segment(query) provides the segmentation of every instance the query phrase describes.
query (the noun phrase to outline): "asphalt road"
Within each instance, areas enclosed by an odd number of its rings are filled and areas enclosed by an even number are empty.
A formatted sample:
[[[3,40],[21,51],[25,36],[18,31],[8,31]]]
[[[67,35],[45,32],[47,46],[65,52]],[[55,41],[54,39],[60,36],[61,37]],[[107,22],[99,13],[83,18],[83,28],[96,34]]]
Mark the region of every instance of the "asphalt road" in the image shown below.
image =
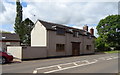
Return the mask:
[[[11,63],[7,63],[9,64],[2,65],[2,73],[118,73],[118,54],[116,53],[112,54],[97,54],[93,55],[79,56],[70,57],[58,58],[46,59],[34,60],[19,62],[14,61]]]

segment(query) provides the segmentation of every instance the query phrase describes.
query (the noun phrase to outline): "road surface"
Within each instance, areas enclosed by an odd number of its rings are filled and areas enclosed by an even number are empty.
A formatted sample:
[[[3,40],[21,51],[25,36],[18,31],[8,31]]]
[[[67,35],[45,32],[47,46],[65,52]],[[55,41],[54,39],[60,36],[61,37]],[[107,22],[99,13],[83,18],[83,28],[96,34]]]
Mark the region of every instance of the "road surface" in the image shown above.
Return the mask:
[[[56,58],[48,59],[32,60],[20,62],[16,62],[14,61],[11,63],[7,63],[9,64],[2,65],[2,73],[31,73],[35,74],[40,73],[118,73],[118,54],[116,53],[112,53],[114,54],[97,54],[93,55],[77,56],[72,57]]]

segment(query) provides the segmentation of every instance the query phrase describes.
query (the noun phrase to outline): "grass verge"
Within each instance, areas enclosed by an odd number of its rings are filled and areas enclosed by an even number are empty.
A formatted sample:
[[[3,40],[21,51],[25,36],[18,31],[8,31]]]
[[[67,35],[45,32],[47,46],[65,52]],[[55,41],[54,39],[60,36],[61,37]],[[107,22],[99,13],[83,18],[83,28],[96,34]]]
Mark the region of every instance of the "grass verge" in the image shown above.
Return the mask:
[[[113,51],[104,51],[104,53],[120,53],[120,50],[115,50]]]

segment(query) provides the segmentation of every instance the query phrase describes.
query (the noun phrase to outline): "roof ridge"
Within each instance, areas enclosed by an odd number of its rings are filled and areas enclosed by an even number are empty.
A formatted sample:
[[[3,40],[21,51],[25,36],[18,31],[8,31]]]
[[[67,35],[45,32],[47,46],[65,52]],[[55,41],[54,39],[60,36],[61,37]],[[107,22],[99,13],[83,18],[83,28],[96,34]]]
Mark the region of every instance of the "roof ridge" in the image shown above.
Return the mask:
[[[40,22],[50,23],[51,24],[59,25],[65,27],[72,29],[82,30],[85,31],[82,29],[77,28],[69,26],[68,26],[61,24],[59,24],[55,23],[42,20],[39,19]]]

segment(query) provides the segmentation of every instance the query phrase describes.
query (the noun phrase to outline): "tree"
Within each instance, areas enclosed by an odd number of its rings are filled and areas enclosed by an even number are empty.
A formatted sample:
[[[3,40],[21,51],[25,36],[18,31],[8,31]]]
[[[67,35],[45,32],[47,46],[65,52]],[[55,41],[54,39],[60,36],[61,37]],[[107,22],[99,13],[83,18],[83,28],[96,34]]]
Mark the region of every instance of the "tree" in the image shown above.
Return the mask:
[[[0,33],[11,33],[11,32],[0,30]]]
[[[31,41],[31,31],[33,27],[34,23],[28,18],[26,18],[22,23],[22,25],[25,27],[23,29],[24,33],[23,40],[23,44],[30,45]]]
[[[101,37],[98,37],[95,41],[95,45],[97,49],[96,51],[103,51],[110,50],[109,46],[103,41]]]
[[[23,31],[22,33],[24,26],[22,24],[22,7],[19,0],[16,0],[16,12],[15,25],[14,23],[15,27],[14,28],[16,33],[18,34],[21,40],[22,40],[23,35]]]
[[[15,28],[14,26],[15,31],[19,36],[22,44],[26,45],[30,45],[31,36],[30,36],[32,28],[34,24],[29,18],[26,18],[23,22],[22,19],[22,5],[21,5],[19,0],[17,0],[16,3],[16,13],[15,24]]]
[[[120,22],[120,15],[110,15],[105,18],[101,20],[100,21],[98,24],[97,29],[99,37],[100,38],[97,38],[101,40],[98,40],[104,42],[104,45],[108,47],[116,47],[120,46],[120,24],[119,26]]]

